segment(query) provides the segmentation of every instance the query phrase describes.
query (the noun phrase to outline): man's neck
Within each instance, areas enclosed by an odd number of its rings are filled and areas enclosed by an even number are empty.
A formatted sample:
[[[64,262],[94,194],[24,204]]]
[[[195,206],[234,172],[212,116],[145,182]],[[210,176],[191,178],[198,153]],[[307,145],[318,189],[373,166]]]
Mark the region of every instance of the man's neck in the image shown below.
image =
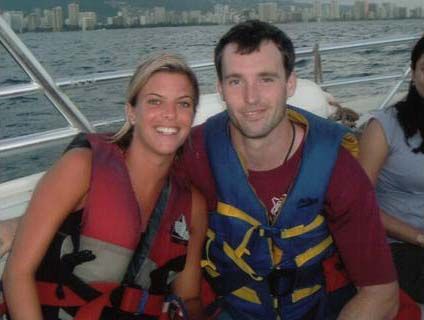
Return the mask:
[[[295,124],[295,133],[293,137],[293,130],[288,118],[283,120],[281,124],[277,127],[265,137],[253,139],[242,135],[235,127],[230,126],[232,142],[247,169],[257,171],[263,171],[270,170],[282,165],[286,158],[289,158],[298,148],[303,138],[303,129]],[[290,147],[293,142],[293,145],[290,149]],[[287,155],[288,151],[291,154]]]

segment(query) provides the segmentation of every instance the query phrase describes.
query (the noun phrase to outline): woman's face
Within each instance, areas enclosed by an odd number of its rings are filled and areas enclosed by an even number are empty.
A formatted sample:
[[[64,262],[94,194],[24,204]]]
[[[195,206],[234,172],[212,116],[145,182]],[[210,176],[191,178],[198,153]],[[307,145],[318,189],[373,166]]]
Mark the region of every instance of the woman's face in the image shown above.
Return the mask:
[[[424,98],[424,54],[422,54],[418,60],[415,67],[415,70],[412,70],[412,79],[415,84],[415,86],[420,96]]]
[[[154,73],[137,95],[137,101],[134,107],[127,105],[127,112],[128,118],[134,126],[134,134],[132,144],[141,145],[144,149],[161,156],[174,155],[176,151],[185,141],[190,131],[194,116],[194,92],[192,84],[186,75],[177,73],[161,72]]]

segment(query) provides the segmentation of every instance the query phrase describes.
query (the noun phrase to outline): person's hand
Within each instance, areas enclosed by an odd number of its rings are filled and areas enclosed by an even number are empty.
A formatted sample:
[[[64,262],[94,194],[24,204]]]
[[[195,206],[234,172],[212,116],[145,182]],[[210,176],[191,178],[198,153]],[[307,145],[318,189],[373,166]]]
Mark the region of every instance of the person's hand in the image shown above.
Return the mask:
[[[0,221],[0,257],[4,256],[4,255],[10,251],[15,234],[19,221],[19,216],[18,218],[14,218],[6,220]]]

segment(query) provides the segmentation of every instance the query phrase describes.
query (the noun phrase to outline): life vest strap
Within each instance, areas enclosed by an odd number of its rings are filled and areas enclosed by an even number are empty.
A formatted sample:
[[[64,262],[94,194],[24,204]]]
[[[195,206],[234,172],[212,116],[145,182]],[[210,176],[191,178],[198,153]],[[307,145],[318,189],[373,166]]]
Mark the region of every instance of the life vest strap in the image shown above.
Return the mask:
[[[63,291],[64,295],[63,298],[58,297],[57,292],[58,284],[49,282],[37,281],[37,289],[40,302],[41,305],[63,307],[78,307],[83,305],[87,303],[88,301],[84,299],[67,286],[63,286]],[[111,291],[118,286],[116,283],[93,283],[89,286],[103,294]]]
[[[38,294],[41,305],[60,307],[81,307],[76,315],[95,313],[100,315],[104,307],[116,309],[125,313],[142,314],[146,314],[154,316],[159,316],[164,299],[163,295],[158,295],[148,294],[147,291],[137,288],[119,285],[115,283],[91,283],[90,286],[97,291],[102,292],[100,296],[90,301],[85,300],[73,291],[68,286],[63,286],[64,297],[60,299],[57,295],[57,283],[42,282],[38,280],[37,285]],[[85,319],[83,317],[77,319]]]
[[[279,297],[290,294],[300,289],[309,288],[323,284],[324,280],[320,283],[316,283],[313,279],[316,279],[317,275],[322,274],[322,268],[321,263],[316,263],[308,267],[289,269],[273,269],[265,278],[271,294]],[[229,273],[224,276],[220,275],[216,277],[208,277],[208,281],[219,296],[224,296],[238,290],[243,287],[249,287],[249,283],[255,281],[247,275],[241,272],[235,272],[233,273]],[[305,291],[299,291],[300,293],[296,297],[303,296]]]
[[[141,314],[146,314],[150,315],[159,316],[165,298],[164,295],[151,294],[146,290],[144,290],[138,287],[122,286],[122,285],[115,288],[111,294],[110,299],[111,305],[117,309],[130,313]]]

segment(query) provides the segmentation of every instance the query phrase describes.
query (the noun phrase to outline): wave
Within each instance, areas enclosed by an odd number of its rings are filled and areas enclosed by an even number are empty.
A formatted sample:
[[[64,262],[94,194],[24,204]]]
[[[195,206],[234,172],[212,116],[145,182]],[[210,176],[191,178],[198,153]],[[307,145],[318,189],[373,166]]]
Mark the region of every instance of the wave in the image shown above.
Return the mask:
[[[0,85],[15,85],[19,84],[30,83],[30,81],[22,79],[10,78],[8,78],[0,82]]]

